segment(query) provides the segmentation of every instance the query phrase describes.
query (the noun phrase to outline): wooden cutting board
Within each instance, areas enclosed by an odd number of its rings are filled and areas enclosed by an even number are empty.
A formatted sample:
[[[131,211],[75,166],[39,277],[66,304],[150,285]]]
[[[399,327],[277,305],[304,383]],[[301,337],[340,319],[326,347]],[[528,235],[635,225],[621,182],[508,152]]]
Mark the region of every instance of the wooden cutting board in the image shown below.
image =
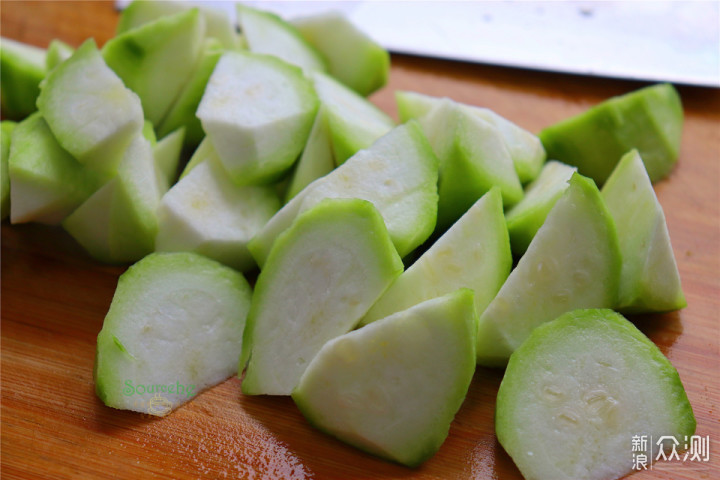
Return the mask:
[[[493,407],[502,371],[478,368],[468,395],[440,452],[418,469],[409,469],[373,458],[310,428],[289,398],[262,398],[242,396],[238,378],[228,380],[162,420],[106,407],[94,396],[92,373],[96,338],[123,268],[102,265],[88,257],[61,228],[2,223],[2,478],[179,478],[448,478],[515,479],[521,476],[494,436]],[[678,369],[697,417],[699,435],[711,437],[711,462],[664,462],[632,478],[720,479],[719,381],[720,259],[720,90],[680,88],[687,115],[679,164],[670,177],[655,186],[665,211],[689,306],[680,312],[635,318],[638,326],[660,347]],[[637,83],[499,68],[406,57],[394,57],[390,84],[371,98],[384,110],[395,115],[393,90],[408,89],[488,107],[534,132],[607,98],[643,86]],[[113,33],[118,18],[111,2],[2,2],[2,35],[44,47],[55,37],[75,46],[91,35],[102,45]]]

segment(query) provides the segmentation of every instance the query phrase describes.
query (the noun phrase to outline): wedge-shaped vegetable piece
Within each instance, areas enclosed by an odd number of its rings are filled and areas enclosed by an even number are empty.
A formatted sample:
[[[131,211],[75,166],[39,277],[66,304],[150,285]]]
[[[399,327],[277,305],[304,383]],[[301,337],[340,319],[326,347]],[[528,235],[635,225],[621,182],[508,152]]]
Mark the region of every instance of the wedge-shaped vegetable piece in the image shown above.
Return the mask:
[[[255,53],[272,55],[301,68],[308,73],[314,70],[326,71],[326,61],[320,53],[301,36],[296,27],[270,12],[257,9],[238,3],[236,3],[238,23],[249,50]]]
[[[514,205],[523,197],[523,190],[508,151],[497,128],[491,124],[464,109],[458,104],[449,100],[443,100],[430,112],[420,119],[420,123],[440,162],[439,181],[438,230],[446,229],[466,212],[480,197],[494,186],[499,186],[506,206]]]
[[[255,263],[247,248],[247,243],[280,208],[280,202],[274,189],[269,186],[238,186],[228,178],[223,168],[214,161],[206,160],[198,165],[164,195],[158,210],[158,234],[156,238],[156,251],[194,251],[242,271],[255,267]]]
[[[104,185],[89,198],[62,223],[64,227],[92,256],[101,261],[109,263],[124,263],[137,261],[154,250],[154,241],[157,230],[157,220],[156,211],[164,190],[165,183],[154,160],[151,143],[142,134],[137,134],[126,151],[118,170],[118,175]]]
[[[550,212],[525,253],[496,296],[480,317],[477,354],[479,364],[491,366],[504,365],[512,353],[530,334],[534,328],[569,311],[580,308],[610,308],[616,304],[620,276],[621,260],[615,226],[596,186],[591,180],[575,173],[569,181],[569,186]]]
[[[546,153],[539,138],[533,134],[525,130],[489,109],[473,107],[466,107],[474,114],[495,126],[501,135],[509,152],[520,181],[524,184],[533,180],[539,175],[546,160]]]
[[[202,3],[162,0],[135,0],[122,11],[116,31],[116,36],[164,17],[187,11],[192,8],[198,8],[206,26],[205,37],[217,39],[226,49],[234,49],[239,47],[235,29],[227,13],[223,10],[202,6]]]
[[[224,51],[221,44],[218,40],[212,38],[205,40],[200,58],[191,76],[183,88],[180,94],[158,128],[159,135],[164,136],[181,127],[186,130],[185,144],[196,146],[204,139],[205,133],[196,113],[209,79],[219,59]]]
[[[10,184],[8,163],[10,152],[11,136],[16,124],[14,121],[6,120],[0,123],[0,212],[0,220],[4,220],[10,213]]]
[[[227,52],[222,55],[211,76],[197,112],[202,125],[226,170],[238,184],[268,183],[276,179],[292,166],[306,143],[319,105],[317,97],[311,84],[303,75],[300,69],[271,56],[236,52]]]
[[[168,189],[174,184],[178,174],[178,170],[183,144],[185,133],[184,126],[180,128],[161,139],[153,147],[153,156],[160,174],[160,178],[164,181],[164,190]]]
[[[180,180],[187,175],[198,165],[204,161],[210,159],[218,164],[222,164],[214,148],[207,137],[206,137],[195,150],[182,172],[180,176]]]
[[[677,371],[654,344],[622,316],[610,310],[574,310],[538,328],[511,357],[498,392],[495,421],[498,440],[513,459],[525,478],[544,480],[579,479],[598,480],[619,478],[631,473],[634,455],[645,455],[651,463],[657,456],[659,446],[654,443],[661,440],[666,453],[671,450],[673,436],[681,443],[695,432],[696,421]],[[632,441],[635,436],[652,438],[648,445],[635,448]]]
[[[395,92],[395,98],[398,111],[398,115],[400,122],[407,121],[411,119],[418,119],[426,115],[432,110],[445,100],[453,101],[448,97],[436,97],[419,93],[417,92],[400,90]]]
[[[242,385],[243,393],[250,394],[289,395],[312,359],[326,342],[351,330],[393,280],[403,271],[402,262],[394,248],[381,216],[370,202],[358,199],[332,199],[321,203],[301,215],[289,230],[278,239],[257,281],[243,346],[245,355],[239,360],[241,371],[249,354],[249,361]]]
[[[549,212],[568,186],[568,181],[577,169],[557,161],[549,161],[545,165],[537,179],[527,186],[524,198],[507,212],[506,218],[513,254],[518,257],[524,254],[535,235],[544,222]]]
[[[187,11],[164,17],[128,31],[109,40],[103,48],[102,53],[107,63],[118,75],[128,87],[139,95],[145,116],[155,125],[160,125],[192,74],[200,57],[205,31],[204,19],[196,8]]]
[[[333,151],[337,165],[342,164],[359,150],[369,147],[375,141],[394,127],[394,123],[391,118],[366,99],[329,76],[316,71],[312,76],[314,86],[322,105],[326,107]]]
[[[17,125],[13,132],[9,160],[9,174],[11,185],[11,223],[20,223],[32,221],[51,224],[58,224],[99,188],[101,184],[97,174],[84,167],[59,145],[40,113],[36,112]]]
[[[579,172],[594,179],[598,185],[604,184],[621,157],[631,149],[638,149],[652,182],[656,182],[669,174],[678,158],[683,122],[683,111],[680,98],[674,87],[669,84],[658,84],[607,100],[578,115],[562,121],[543,130],[540,136],[549,157],[578,167]]]
[[[366,96],[383,87],[387,82],[389,76],[390,62],[390,55],[385,49],[352,24],[347,18],[335,11],[323,14],[297,19],[292,22],[304,38],[320,52],[328,61],[328,73],[361,95]]]
[[[321,106],[317,114],[304,149],[296,165],[286,193],[287,202],[313,181],[331,172],[335,167],[335,162],[332,150],[329,128],[325,108]]]
[[[421,118],[428,114],[444,100],[454,101],[447,97],[435,97],[416,92],[412,92],[407,90],[399,90],[395,92],[395,100],[398,110],[398,117],[402,123],[409,120]]]
[[[73,47],[57,39],[53,39],[50,43],[47,50],[45,59],[46,63],[46,70],[50,71],[63,62],[72,56],[75,50]]]
[[[37,110],[36,102],[39,92],[39,84],[45,76],[47,71],[45,65],[47,50],[3,37],[0,40],[0,69],[3,73],[0,77],[0,100],[3,118],[8,119],[20,120]]]
[[[310,184],[282,208],[255,237],[248,246],[258,264],[262,267],[277,237],[288,228],[299,214],[327,198],[361,198],[372,202],[384,218],[389,233],[400,255],[405,256],[426,240],[434,229],[437,209],[437,182],[438,162],[420,128],[415,121],[395,128],[377,141],[368,149],[362,150],[334,171]]]
[[[546,158],[545,151],[539,138],[531,133],[489,109],[465,104],[459,104],[461,108],[466,110],[495,126],[498,130],[513,161],[514,166],[520,180],[524,184],[536,178],[539,174]],[[445,100],[450,99],[430,96],[410,91],[397,91],[396,95],[399,117],[402,122],[412,119],[418,119],[429,113],[433,109]]]
[[[62,147],[88,167],[101,172],[114,172],[133,138],[140,132],[143,126],[143,113],[140,101],[136,94],[125,87],[121,79],[106,65],[93,40],[89,39],[80,46],[71,57],[51,71],[41,85],[41,92],[37,101],[38,107],[48,125]]]
[[[440,238],[396,280],[363,318],[361,325],[375,321],[430,299],[446,294],[463,287],[474,290],[475,307],[478,314],[482,313],[497,293],[509,274],[512,266],[512,259],[499,188],[494,187],[479,200]]]
[[[292,395],[301,412],[316,427],[346,442],[370,453],[409,466],[417,466],[432,456],[440,447],[447,436],[450,424],[465,398],[475,369],[474,354],[477,319],[471,290],[463,289],[442,297],[430,300],[328,342],[310,364]]]
[[[641,157],[637,151],[633,150],[625,155],[618,164],[602,189],[602,195],[614,220],[617,227],[620,248],[623,260],[618,302],[615,308],[629,313],[662,312],[684,308],[687,304],[682,290],[680,277],[672,248],[663,210],[656,196]]]
[[[223,381],[237,373],[237,359],[241,352],[243,332],[251,298],[251,289],[241,274],[216,262],[193,253],[150,254],[128,269],[119,279],[117,289],[97,340],[97,350],[94,374],[97,395],[107,406],[163,416],[190,400],[202,391]]]
[[[157,137],[154,126],[151,121],[145,119],[142,130],[142,135],[149,141],[153,148],[157,145]]]

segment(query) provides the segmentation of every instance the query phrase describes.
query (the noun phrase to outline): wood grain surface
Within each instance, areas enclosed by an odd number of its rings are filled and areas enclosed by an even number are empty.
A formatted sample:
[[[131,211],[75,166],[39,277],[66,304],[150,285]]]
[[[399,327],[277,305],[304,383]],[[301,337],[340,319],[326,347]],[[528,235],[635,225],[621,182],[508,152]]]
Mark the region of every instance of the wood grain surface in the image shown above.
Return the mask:
[[[373,458],[310,428],[289,398],[243,397],[236,377],[199,396],[163,420],[105,407],[94,395],[92,373],[96,339],[123,267],[107,267],[89,258],[61,228],[36,225],[2,224],[2,479],[83,478],[180,478],[438,478],[515,479],[521,476],[494,436],[493,407],[502,371],[478,368],[467,398],[452,425],[448,439],[437,454],[418,469],[409,469]],[[665,478],[682,479],[720,478],[719,382],[720,255],[720,90],[680,87],[686,118],[679,164],[670,177],[655,186],[665,212],[689,307],[677,313],[633,318],[639,327],[657,344],[678,369],[697,417],[699,435],[711,437],[711,462],[658,462],[653,470],[632,475],[633,479]],[[395,56],[389,85],[371,98],[384,110],[395,116],[393,90],[409,89],[488,107],[534,132],[607,98],[644,86],[638,83]],[[101,45],[112,36],[118,18],[111,2],[19,2],[1,1],[2,35],[44,47],[55,37],[76,46],[91,35]]]

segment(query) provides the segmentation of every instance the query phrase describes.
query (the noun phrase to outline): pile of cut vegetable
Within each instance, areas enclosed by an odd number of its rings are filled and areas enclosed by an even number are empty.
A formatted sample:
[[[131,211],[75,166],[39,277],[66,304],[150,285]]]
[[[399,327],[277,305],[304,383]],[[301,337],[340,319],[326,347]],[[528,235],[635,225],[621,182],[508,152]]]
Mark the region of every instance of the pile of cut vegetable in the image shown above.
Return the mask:
[[[60,225],[98,261],[132,265],[122,276],[97,341],[96,394],[110,407],[163,414],[145,407],[158,396],[125,389],[133,385],[192,385],[194,390],[163,390],[162,399],[170,411],[231,376],[240,374],[246,395],[291,395],[300,411],[315,427],[372,454],[407,466],[417,466],[437,452],[468,390],[476,365],[507,368],[497,398],[495,425],[498,438],[526,478],[616,478],[630,472],[633,435],[689,437],[695,431],[695,419],[676,370],[654,344],[621,315],[673,311],[686,306],[663,212],[650,183],[669,175],[678,155],[684,112],[672,85],[654,85],[604,102],[535,135],[488,109],[407,91],[397,92],[399,125],[365,98],[388,81],[390,55],[342,16],[330,13],[288,22],[268,12],[237,5],[237,27],[223,12],[179,3],[137,0],[122,13],[116,36],[99,49],[91,38],[76,49],[56,40],[44,50],[2,38],[2,116],[2,139],[2,215],[12,223],[37,222]]]

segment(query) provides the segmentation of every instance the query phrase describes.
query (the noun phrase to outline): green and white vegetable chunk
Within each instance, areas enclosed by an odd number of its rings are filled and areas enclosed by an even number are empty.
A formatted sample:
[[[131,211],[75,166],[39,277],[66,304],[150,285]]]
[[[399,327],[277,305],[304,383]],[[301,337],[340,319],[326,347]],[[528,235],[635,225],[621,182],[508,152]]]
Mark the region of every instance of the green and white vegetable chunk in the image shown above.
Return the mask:
[[[328,75],[318,72],[314,72],[311,78],[321,103],[327,111],[327,119],[336,164],[340,165],[360,150],[369,147],[379,138],[396,126],[390,117],[366,99]]]
[[[300,69],[271,56],[227,51],[219,60],[211,76],[197,112],[199,118],[206,133],[226,170],[237,183],[246,184],[268,183],[277,179],[291,167],[304,147],[312,126],[319,104],[317,97],[311,84],[303,75]]]
[[[402,91],[395,91],[395,98],[398,111],[398,116],[401,122],[407,121],[411,119],[418,119],[426,115],[432,110],[445,100],[453,101],[448,97],[435,97],[411,91]]]
[[[362,326],[411,307],[427,300],[441,296],[461,288],[468,288],[474,291],[475,307],[478,315],[482,313],[508,277],[512,266],[512,259],[499,188],[495,187],[478,200],[464,215],[395,281],[373,306],[361,322]]]
[[[199,119],[195,115],[210,77],[224,50],[221,43],[216,38],[210,38],[205,40],[197,65],[176,100],[158,128],[158,134],[162,137],[179,128],[185,128],[185,143],[194,146],[198,145],[206,136]]]
[[[430,457],[438,450],[448,434],[449,427],[467,392],[475,369],[474,349],[477,317],[471,291],[463,289],[450,294],[424,302],[330,341],[323,347],[304,373],[292,396],[304,416],[316,427],[346,442],[370,453],[409,466],[417,466]]]
[[[327,60],[328,68],[328,73],[361,95],[367,96],[384,86],[388,81],[390,66],[390,55],[386,50],[357,28],[344,16],[334,11],[322,14],[296,19],[292,22],[304,38],[321,52]]]
[[[653,444],[664,436],[675,437],[681,443],[695,432],[695,418],[677,371],[654,344],[622,316],[610,310],[575,310],[537,328],[511,357],[498,392],[495,420],[496,436],[526,479],[545,480],[604,480],[620,478],[632,472],[634,455],[646,455],[649,464],[656,458],[659,446]],[[633,436],[652,438],[648,445],[635,451]],[[667,439],[662,443],[666,453],[671,450],[671,440]]]
[[[444,99],[426,115],[421,117],[419,121],[440,162],[439,181],[438,230],[445,230],[468,210],[479,198],[494,186],[501,188],[504,206],[512,206],[523,198],[523,189],[513,165],[512,158],[498,130],[495,126],[470,112],[451,100]]]
[[[197,8],[158,19],[123,33],[109,40],[101,50],[107,64],[118,74],[128,88],[139,94],[145,116],[155,125],[160,125],[193,73],[202,51],[205,32],[205,20]]]
[[[458,104],[460,108],[490,123],[497,128],[513,161],[514,166],[520,181],[524,184],[535,179],[540,172],[546,157],[542,143],[538,137],[489,109],[465,104]],[[443,102],[450,99],[435,97],[409,91],[397,91],[395,95],[399,117],[402,122],[412,119],[419,119]]]
[[[320,53],[302,37],[294,26],[273,13],[257,9],[238,3],[236,6],[238,23],[249,50],[254,53],[272,55],[284,61],[302,68],[308,74],[314,70],[321,71],[326,71],[326,61]]]
[[[388,286],[403,270],[402,262],[394,247],[379,213],[371,203],[361,199],[328,199],[300,215],[289,230],[278,238],[257,280],[244,341],[244,357],[240,359],[240,371],[250,356],[242,386],[243,393],[250,394],[289,395],[313,358],[326,342],[351,330]]]
[[[198,8],[205,24],[205,38],[212,38],[218,40],[227,49],[234,49],[239,47],[234,25],[225,11],[213,8],[203,7],[202,3],[164,0],[135,0],[123,10],[115,33],[118,35],[164,17],[183,12],[193,8]]]
[[[50,71],[63,62],[72,56],[75,50],[74,48],[58,39],[53,39],[49,45],[46,54],[46,67],[47,71]]]
[[[222,164],[214,148],[207,137],[205,137],[195,150],[187,163],[180,176],[180,180],[187,175],[199,164],[206,160],[212,160],[218,164]]]
[[[232,182],[219,164],[207,159],[195,167],[163,196],[158,209],[158,232],[155,244],[156,251],[194,251],[242,271],[255,267],[255,263],[246,245],[249,241],[280,208],[280,202],[274,188],[267,186],[239,186]]]
[[[479,364],[489,366],[504,365],[510,356],[538,325],[552,320],[564,313],[579,308],[611,308],[616,304],[620,277],[621,261],[615,225],[595,184],[589,179],[575,173],[569,182],[568,188],[552,209],[524,255],[496,296],[480,317],[477,354]]]
[[[623,260],[618,303],[614,308],[631,313],[662,312],[684,308],[687,304],[682,290],[680,277],[671,244],[670,237],[662,208],[656,196],[641,157],[634,149],[623,157],[603,187],[602,194],[617,227],[620,248]]]
[[[36,112],[18,124],[13,131],[9,159],[9,176],[12,188],[10,194],[11,198],[10,217],[12,223],[37,222],[51,224],[58,224],[97,190],[101,184],[97,174],[87,169],[59,145],[40,113]]]
[[[153,145],[153,156],[160,174],[160,178],[166,182],[162,189],[167,191],[177,178],[181,154],[185,136],[185,131],[184,127],[180,127],[160,140]]]
[[[154,250],[154,241],[157,231],[157,208],[167,185],[154,159],[151,142],[138,132],[127,150],[119,167],[117,176],[101,187],[63,222],[64,227],[94,258],[107,263],[124,263],[137,261]]]
[[[150,254],[132,267],[121,276],[111,305],[97,339],[97,351],[94,374],[97,396],[110,407],[163,416],[190,400],[202,391],[223,381],[237,373],[237,359],[241,352],[242,338],[251,298],[251,289],[241,274],[216,262],[193,253]]]
[[[335,167],[335,161],[333,155],[327,117],[325,108],[321,106],[316,116],[306,144],[300,157],[296,164],[286,192],[286,201],[289,201],[315,180],[329,174]]]
[[[437,202],[437,159],[416,121],[410,122],[393,129],[366,150],[362,150],[334,171],[310,184],[282,208],[268,223],[249,244],[250,250],[257,262],[262,267],[277,237],[288,228],[299,214],[327,198],[361,198],[372,202],[382,215],[391,237],[400,255],[405,256],[429,237],[435,225]]]
[[[36,102],[39,92],[39,84],[47,73],[46,64],[46,50],[38,47],[3,37],[0,40],[0,69],[3,73],[0,77],[0,102],[3,118],[8,119],[20,120],[37,110]]]
[[[142,134],[150,143],[153,148],[155,148],[157,144],[157,137],[153,123],[149,120],[145,119],[142,130]]]
[[[62,147],[82,163],[97,171],[110,174],[114,173],[131,141],[142,129],[144,122],[143,112],[140,100],[137,95],[125,87],[121,79],[108,67],[97,49],[94,40],[89,39],[80,46],[71,57],[51,71],[41,84],[41,91],[37,101],[38,107],[48,125]]]
[[[549,212],[568,186],[568,181],[577,169],[557,161],[549,161],[544,166],[539,176],[527,186],[523,199],[507,212],[506,216],[511,245],[513,254],[519,257],[524,254],[535,235],[544,222]]]
[[[671,84],[658,84],[606,100],[582,113],[546,128],[539,135],[549,157],[578,167],[579,173],[593,178],[599,186],[603,185],[622,156],[632,149],[637,149],[642,157],[650,178],[655,182],[668,175],[677,161],[682,133],[683,111],[680,96]]]

